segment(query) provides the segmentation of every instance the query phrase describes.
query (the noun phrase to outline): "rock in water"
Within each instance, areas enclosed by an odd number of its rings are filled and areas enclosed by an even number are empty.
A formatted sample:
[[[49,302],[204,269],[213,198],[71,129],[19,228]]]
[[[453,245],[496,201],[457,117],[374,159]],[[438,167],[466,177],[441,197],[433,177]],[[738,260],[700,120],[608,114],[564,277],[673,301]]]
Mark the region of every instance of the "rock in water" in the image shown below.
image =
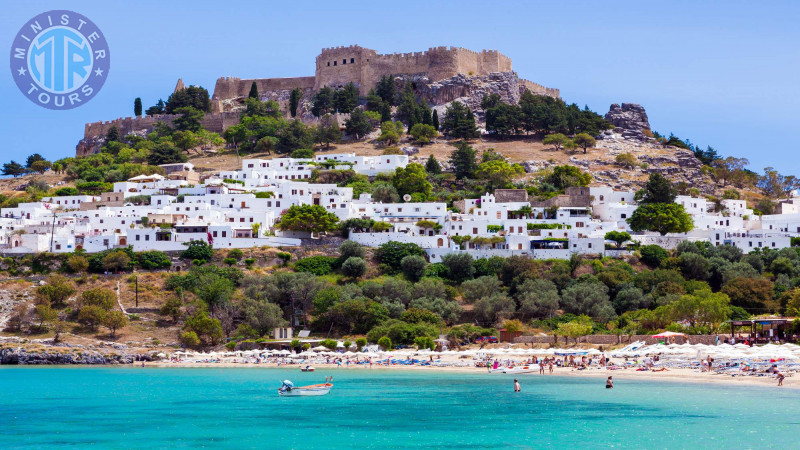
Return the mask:
[[[605,115],[605,119],[613,124],[619,130],[615,130],[623,135],[624,138],[639,140],[647,140],[651,129],[645,109],[641,105],[632,103],[623,103],[620,105],[615,103],[610,106],[609,112]]]

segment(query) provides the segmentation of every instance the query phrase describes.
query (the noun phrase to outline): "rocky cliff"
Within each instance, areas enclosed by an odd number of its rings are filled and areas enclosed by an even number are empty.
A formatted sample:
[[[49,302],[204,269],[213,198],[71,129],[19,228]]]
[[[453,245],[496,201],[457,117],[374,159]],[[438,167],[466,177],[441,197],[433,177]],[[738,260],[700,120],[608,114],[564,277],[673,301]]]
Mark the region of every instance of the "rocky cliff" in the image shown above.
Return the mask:
[[[641,105],[632,103],[624,103],[620,104],[611,104],[609,111],[604,118],[615,126],[614,132],[621,134],[625,138],[644,141],[653,136],[645,109]]]

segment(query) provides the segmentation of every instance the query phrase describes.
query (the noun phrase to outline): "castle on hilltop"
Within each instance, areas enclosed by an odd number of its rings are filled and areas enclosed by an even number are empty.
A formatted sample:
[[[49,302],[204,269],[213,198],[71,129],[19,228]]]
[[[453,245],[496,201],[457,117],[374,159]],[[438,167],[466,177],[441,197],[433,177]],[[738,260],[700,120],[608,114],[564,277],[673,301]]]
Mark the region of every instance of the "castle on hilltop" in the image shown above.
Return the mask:
[[[513,74],[514,81],[511,91],[529,90],[535,94],[559,98],[559,89],[548,88],[528,80],[517,78],[513,72],[511,58],[495,50],[482,50],[478,52],[458,47],[434,47],[422,52],[381,54],[374,50],[355,45],[323,49],[316,58],[314,76],[278,78],[243,79],[236,77],[221,77],[216,82],[211,100],[211,112],[204,117],[203,124],[208,130],[220,133],[237,122],[242,100],[248,96],[252,83],[255,82],[262,99],[276,100],[283,110],[288,112],[288,100],[292,90],[301,89],[304,98],[310,100],[312,94],[323,86],[340,87],[352,82],[357,86],[361,95],[365,96],[384,75],[412,77],[432,83],[457,77],[478,78],[500,73]],[[167,115],[121,118],[111,121],[86,124],[84,138],[78,145],[77,155],[92,154],[100,148],[90,140],[104,135],[111,127],[116,126],[122,135],[134,132],[151,130],[156,122],[164,121],[171,122],[174,117]],[[460,86],[446,91],[446,95],[427,99],[435,104],[446,103],[464,94],[468,89]],[[176,90],[184,86],[180,79]]]

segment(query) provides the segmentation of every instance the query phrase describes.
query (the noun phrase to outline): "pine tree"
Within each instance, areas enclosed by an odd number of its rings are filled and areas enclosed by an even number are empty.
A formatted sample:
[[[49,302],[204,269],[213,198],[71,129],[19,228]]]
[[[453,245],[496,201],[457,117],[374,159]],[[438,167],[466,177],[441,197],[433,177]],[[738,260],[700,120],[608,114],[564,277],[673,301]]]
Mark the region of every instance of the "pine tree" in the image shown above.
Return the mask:
[[[255,81],[253,81],[251,85],[250,91],[248,97],[248,98],[259,99],[258,89]]]
[[[437,175],[441,173],[441,167],[436,158],[431,154],[428,159],[425,166],[426,172],[433,175]]]
[[[120,135],[119,130],[116,126],[112,126],[108,131],[106,135],[106,142],[108,143],[113,142],[120,141]]]
[[[439,120],[438,113],[436,109],[434,109],[432,115],[432,125],[438,132],[439,128]]]
[[[141,98],[137,97],[134,102],[134,115],[139,118],[142,114],[142,103]]]
[[[477,167],[475,150],[465,142],[462,141],[456,144],[456,150],[451,153],[450,160],[455,175],[457,179],[470,178],[474,178]]]

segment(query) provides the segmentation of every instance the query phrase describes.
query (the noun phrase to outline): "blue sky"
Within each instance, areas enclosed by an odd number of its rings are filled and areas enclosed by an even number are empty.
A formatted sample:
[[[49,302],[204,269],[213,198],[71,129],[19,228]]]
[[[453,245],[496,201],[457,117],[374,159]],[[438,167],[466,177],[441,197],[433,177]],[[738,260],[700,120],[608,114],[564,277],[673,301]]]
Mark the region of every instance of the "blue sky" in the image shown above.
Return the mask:
[[[579,103],[604,115],[611,103],[632,102],[645,106],[653,129],[666,134],[672,132],[702,146],[711,145],[725,156],[748,157],[755,172],[771,165],[786,173],[800,174],[800,162],[792,152],[800,94],[797,74],[800,68],[800,31],[795,21],[800,15],[800,3],[785,1],[761,2],[729,1],[651,1],[611,2],[581,1],[511,2],[499,1],[429,1],[374,2],[152,1],[120,2],[109,0],[70,2],[40,1],[8,2],[0,19],[0,40],[9,50],[15,34],[28,19],[50,9],[70,9],[87,16],[101,28],[111,49],[111,72],[99,95],[85,105],[69,111],[49,111],[33,104],[18,91],[8,68],[0,80],[0,130],[2,134],[2,162],[38,152],[51,159],[72,155],[86,123],[132,115],[134,97],[141,96],[145,108],[168,96],[179,77],[212,91],[219,76],[260,77],[308,76],[314,74],[314,59],[322,47],[357,44],[385,53],[417,51],[440,45],[461,46],[475,50],[496,48],[512,58],[514,69],[523,77],[550,87],[559,88],[565,101]]]

